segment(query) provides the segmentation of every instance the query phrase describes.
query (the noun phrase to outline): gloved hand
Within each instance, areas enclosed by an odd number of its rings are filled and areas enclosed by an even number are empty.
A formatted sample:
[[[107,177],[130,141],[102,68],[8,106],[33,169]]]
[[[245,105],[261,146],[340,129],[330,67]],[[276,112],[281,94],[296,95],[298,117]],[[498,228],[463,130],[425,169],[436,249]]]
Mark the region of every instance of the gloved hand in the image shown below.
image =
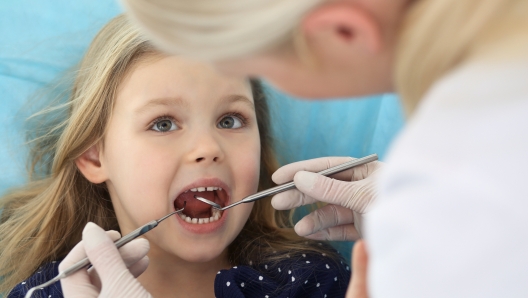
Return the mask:
[[[146,270],[149,261],[146,255],[149,249],[149,242],[145,239],[139,238],[128,243],[118,250],[113,242],[121,237],[117,231],[105,231],[94,223],[88,223],[83,230],[83,240],[76,245],[59,266],[60,273],[75,263],[88,256],[93,266],[90,270],[83,269],[61,280],[64,297],[110,297],[114,298],[137,297],[152,297],[135,278]]]
[[[334,175],[330,178],[315,173],[348,161],[353,159],[349,157],[326,157],[297,162],[280,167],[273,175],[272,180],[278,184],[285,183],[293,179],[297,189],[291,190],[275,195],[272,199],[272,206],[278,210],[285,210],[320,201],[329,204],[307,215],[295,225],[295,230],[298,235],[317,240],[354,240],[361,236],[361,228],[362,216],[377,196],[376,181],[383,163],[377,161],[362,165]]]

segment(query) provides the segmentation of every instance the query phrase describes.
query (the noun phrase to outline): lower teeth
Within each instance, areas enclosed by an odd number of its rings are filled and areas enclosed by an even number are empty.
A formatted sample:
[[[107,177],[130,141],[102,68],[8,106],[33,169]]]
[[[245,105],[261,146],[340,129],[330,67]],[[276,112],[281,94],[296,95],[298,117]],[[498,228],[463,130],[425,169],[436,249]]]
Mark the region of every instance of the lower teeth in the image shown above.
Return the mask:
[[[192,218],[184,214],[180,214],[181,219],[188,223],[197,224],[205,224],[216,221],[220,219],[222,215],[222,211],[218,210],[214,208],[211,208],[211,212],[212,216],[208,218]]]

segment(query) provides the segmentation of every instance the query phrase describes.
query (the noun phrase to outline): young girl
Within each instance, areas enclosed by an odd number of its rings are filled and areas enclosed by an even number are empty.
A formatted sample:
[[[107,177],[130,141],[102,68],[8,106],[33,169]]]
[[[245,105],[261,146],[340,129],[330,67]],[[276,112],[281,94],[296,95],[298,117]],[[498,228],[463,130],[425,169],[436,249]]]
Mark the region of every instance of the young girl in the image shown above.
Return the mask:
[[[153,48],[123,16],[111,20],[94,39],[79,68],[68,105],[66,121],[56,117],[50,119],[51,126],[41,125],[43,133],[32,144],[32,181],[23,188],[12,192],[3,198],[0,231],[0,260],[1,292],[13,297],[22,297],[28,289],[54,277],[60,260],[80,241],[83,227],[89,220],[108,230],[118,230],[124,235],[149,221],[159,218],[186,204],[183,214],[173,216],[145,235],[150,243],[150,266],[137,280],[155,297],[267,297],[344,297],[350,274],[338,255],[326,245],[300,238],[289,227],[289,215],[274,210],[266,199],[219,212],[193,198],[196,194],[225,206],[255,192],[273,186],[270,177],[276,167],[271,145],[267,106],[259,82],[221,76],[208,65],[162,54]],[[62,297],[60,285],[56,284],[36,292],[43,297]],[[45,116],[58,115],[54,108]]]

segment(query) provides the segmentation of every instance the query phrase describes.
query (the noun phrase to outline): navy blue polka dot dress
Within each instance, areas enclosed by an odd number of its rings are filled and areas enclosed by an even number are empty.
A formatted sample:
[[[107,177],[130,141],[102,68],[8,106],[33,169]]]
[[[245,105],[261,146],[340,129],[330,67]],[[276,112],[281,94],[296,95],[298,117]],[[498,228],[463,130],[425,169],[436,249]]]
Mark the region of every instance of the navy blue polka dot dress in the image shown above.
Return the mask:
[[[307,297],[344,297],[350,278],[350,268],[341,260],[336,260],[328,257],[324,254],[307,253],[301,255],[289,257],[275,264],[268,264],[235,266],[229,269],[218,271],[215,281],[215,294],[216,298],[227,297],[256,297],[267,298],[275,297],[284,298]],[[57,275],[59,262],[52,262],[42,267],[28,279],[17,285],[8,296],[8,298],[23,298],[30,288],[50,280]],[[59,282],[34,293],[33,297],[59,298],[64,296]]]
[[[342,261],[336,261],[323,254],[307,253],[299,256],[288,258],[274,265],[261,265],[257,267],[249,266],[236,266],[228,270],[220,270],[215,280],[215,297],[221,297],[274,297],[285,298],[308,297],[344,297],[350,280],[350,268]]]
[[[23,298],[30,288],[34,287],[50,280],[55,277],[58,273],[58,268],[60,261],[54,261],[39,268],[36,273],[26,280],[18,284],[11,292],[7,297],[9,298],[14,297],[19,298]],[[63,297],[62,290],[59,282],[54,284],[41,290],[38,290],[33,293],[32,297],[39,298],[48,298]]]

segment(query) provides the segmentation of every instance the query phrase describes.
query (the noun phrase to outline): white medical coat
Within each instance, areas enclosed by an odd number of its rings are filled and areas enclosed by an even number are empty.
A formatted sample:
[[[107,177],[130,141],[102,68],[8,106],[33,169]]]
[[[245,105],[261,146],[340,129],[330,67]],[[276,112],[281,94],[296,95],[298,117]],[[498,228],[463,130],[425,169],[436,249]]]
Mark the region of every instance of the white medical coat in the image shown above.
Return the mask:
[[[473,62],[460,67],[434,85],[391,149],[380,185],[380,197],[366,218],[366,240],[370,254],[369,289],[372,297],[528,297],[528,59],[512,62]]]

